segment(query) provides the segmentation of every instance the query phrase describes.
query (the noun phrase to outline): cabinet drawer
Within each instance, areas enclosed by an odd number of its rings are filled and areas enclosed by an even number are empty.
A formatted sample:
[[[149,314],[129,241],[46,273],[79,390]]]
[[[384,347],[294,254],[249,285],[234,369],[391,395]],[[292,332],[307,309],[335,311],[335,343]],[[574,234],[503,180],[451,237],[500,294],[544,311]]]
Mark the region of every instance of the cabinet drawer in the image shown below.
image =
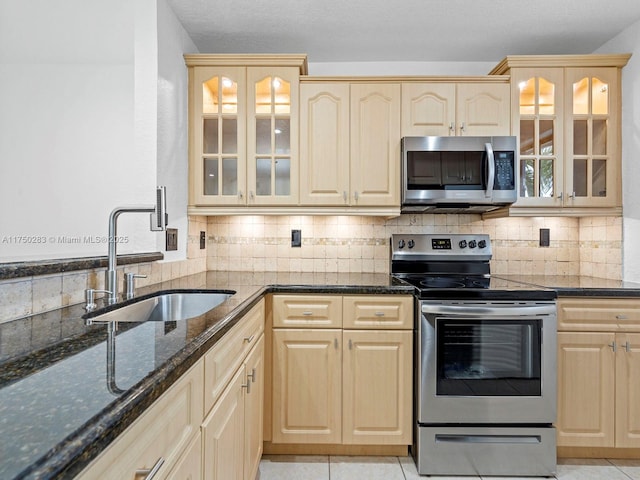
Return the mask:
[[[596,299],[574,298],[560,298],[558,302],[558,330],[575,331],[640,331],[640,299],[630,299],[602,298]]]
[[[338,296],[310,295],[277,295],[273,297],[273,328],[302,328],[306,327],[313,328],[342,328],[342,297]]]
[[[205,371],[204,387],[205,391],[204,412],[208,412],[214,404],[227,383],[249,352],[257,342],[264,329],[264,300],[261,300],[217,343],[204,357]]]
[[[158,478],[163,478],[174,466],[199,430],[200,424],[203,418],[203,392],[202,388],[203,370],[203,362],[200,361],[164,394],[78,477],[83,480],[99,479],[128,480],[137,480],[142,477],[136,474],[137,470],[150,469],[160,461],[164,461],[158,472]]]
[[[414,301],[413,296],[400,296],[390,295],[386,296],[343,296],[343,329],[393,329],[397,330],[404,329],[413,329]]]

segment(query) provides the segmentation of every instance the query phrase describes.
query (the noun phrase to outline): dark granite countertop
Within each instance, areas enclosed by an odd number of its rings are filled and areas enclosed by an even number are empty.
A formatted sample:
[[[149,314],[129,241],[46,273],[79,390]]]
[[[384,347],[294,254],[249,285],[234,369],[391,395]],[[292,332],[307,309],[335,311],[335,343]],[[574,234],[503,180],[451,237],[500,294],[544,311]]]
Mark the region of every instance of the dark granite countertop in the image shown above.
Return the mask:
[[[174,324],[169,330],[156,322],[120,324],[115,338],[116,360],[113,370],[107,364],[107,325],[84,325],[82,304],[5,323],[0,325],[0,457],[0,478],[69,478],[79,473],[206,352],[266,293],[405,294],[412,294],[414,288],[383,274],[321,274],[208,272],[138,289],[138,299],[161,292],[179,289],[213,290],[222,289],[237,291],[234,296],[205,315]]]
[[[559,297],[573,297],[577,296],[586,297],[592,296],[601,297],[640,297],[640,283],[628,282],[594,277],[578,276],[542,275],[499,275],[499,277],[512,281],[539,286],[556,290]]]

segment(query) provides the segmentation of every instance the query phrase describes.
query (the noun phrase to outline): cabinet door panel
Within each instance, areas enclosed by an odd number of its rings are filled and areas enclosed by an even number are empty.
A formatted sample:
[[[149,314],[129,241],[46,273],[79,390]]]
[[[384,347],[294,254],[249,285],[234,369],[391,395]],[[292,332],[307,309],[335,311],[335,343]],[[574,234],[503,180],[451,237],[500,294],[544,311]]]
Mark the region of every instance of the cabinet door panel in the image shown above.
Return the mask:
[[[357,206],[400,206],[399,188],[400,164],[400,84],[352,84],[350,93],[351,113],[351,204]]]
[[[303,84],[300,88],[300,143],[301,147],[300,182],[300,199],[302,205],[348,205],[350,191],[349,184],[349,84],[343,84]]]
[[[262,335],[247,358],[245,364],[246,382],[249,386],[245,399],[245,433],[244,476],[245,480],[255,480],[263,448],[263,425],[264,371],[264,335]]]
[[[558,332],[558,418],[557,422],[558,446],[593,447],[614,447],[615,406],[614,402],[615,388],[615,367],[616,355],[610,346],[616,340],[613,333]]]
[[[509,135],[510,131],[510,86],[506,84],[461,83],[456,86],[456,117],[458,132],[461,135],[478,136]]]
[[[244,393],[242,385],[246,378],[244,368],[240,368],[236,373],[228,386],[220,397],[218,401],[202,424],[204,468],[203,480],[243,480],[244,456]]]
[[[640,448],[640,334],[617,334],[616,339],[618,347],[616,358],[616,447],[627,448]]]
[[[272,443],[341,443],[341,345],[342,337],[341,330],[320,330],[316,329],[296,330],[282,330],[273,331],[273,430]]]
[[[402,136],[425,136],[429,135],[444,136],[455,134],[455,83],[403,83],[402,88],[402,121],[401,132]]]
[[[412,331],[359,331],[345,330],[343,344],[344,357],[343,376],[343,444],[410,444],[412,440]]]

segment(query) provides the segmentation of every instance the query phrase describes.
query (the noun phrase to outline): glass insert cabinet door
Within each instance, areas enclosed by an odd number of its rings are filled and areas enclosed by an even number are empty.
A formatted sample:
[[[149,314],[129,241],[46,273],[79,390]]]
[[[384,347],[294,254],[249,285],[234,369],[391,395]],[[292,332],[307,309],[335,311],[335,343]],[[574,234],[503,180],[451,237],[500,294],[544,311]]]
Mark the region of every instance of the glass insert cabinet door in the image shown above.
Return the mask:
[[[250,112],[247,121],[247,131],[248,203],[268,205],[297,204],[298,198],[298,110],[299,88],[298,72],[296,68],[269,68],[256,67],[248,69],[248,108]]]
[[[569,205],[580,206],[615,206],[618,198],[617,180],[618,170],[615,163],[617,143],[611,132],[617,131],[617,109],[616,105],[618,92],[616,81],[617,77],[615,70],[604,68],[576,69],[566,69],[566,82],[567,108],[571,117],[566,126],[567,140],[565,149],[566,155],[566,168]]]
[[[562,154],[563,75],[561,69],[524,69],[514,72],[516,88],[514,99],[519,108],[514,113],[514,127],[519,128],[520,149],[519,178],[519,205],[561,206],[563,199],[563,177]]]
[[[192,109],[193,140],[192,147],[198,151],[193,153],[196,160],[192,166],[193,171],[190,173],[191,189],[195,204],[208,205],[212,204],[229,205],[246,204],[246,69],[229,67],[207,67],[196,69],[193,74]]]

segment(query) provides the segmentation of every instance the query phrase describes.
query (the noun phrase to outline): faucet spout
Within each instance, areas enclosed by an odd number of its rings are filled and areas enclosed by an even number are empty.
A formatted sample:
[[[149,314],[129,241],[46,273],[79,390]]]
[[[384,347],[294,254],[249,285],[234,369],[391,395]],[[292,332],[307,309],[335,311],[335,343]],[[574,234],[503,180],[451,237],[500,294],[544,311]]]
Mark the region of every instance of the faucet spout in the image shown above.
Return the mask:
[[[157,201],[156,205],[138,205],[117,207],[111,213],[109,217],[108,236],[108,267],[105,273],[105,290],[110,292],[107,298],[107,303],[110,304],[117,302],[118,295],[117,278],[117,219],[123,213],[151,213],[151,225],[150,227],[152,231],[160,231],[165,230],[167,222],[166,205],[166,187],[157,187]]]

